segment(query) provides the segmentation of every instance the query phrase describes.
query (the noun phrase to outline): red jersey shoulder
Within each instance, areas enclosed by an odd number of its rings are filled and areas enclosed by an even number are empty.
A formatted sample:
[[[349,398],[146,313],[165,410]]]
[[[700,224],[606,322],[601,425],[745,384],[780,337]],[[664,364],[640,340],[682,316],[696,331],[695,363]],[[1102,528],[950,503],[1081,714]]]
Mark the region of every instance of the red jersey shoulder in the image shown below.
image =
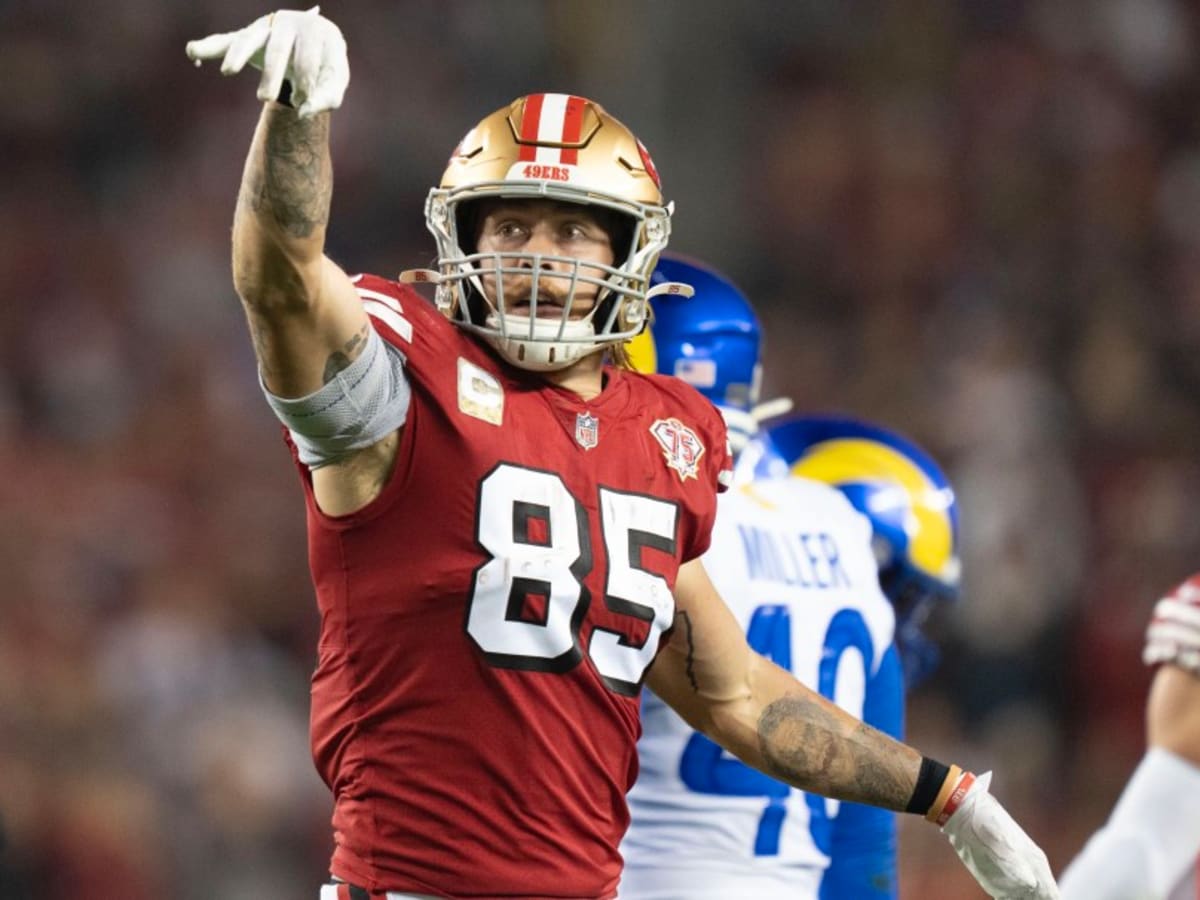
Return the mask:
[[[385,338],[408,354],[416,347],[427,345],[437,348],[453,345],[457,347],[466,336],[436,309],[435,305],[409,286],[374,275],[360,274],[351,277],[351,281],[375,327]]]
[[[724,419],[714,405],[691,386],[677,378],[665,375],[629,372],[630,388],[641,407],[653,418],[650,424],[651,433],[662,449],[669,463],[675,462],[687,469],[688,459],[696,451],[690,446],[695,440],[703,450],[697,462],[699,467],[710,473],[706,478],[720,490],[726,489],[732,481],[732,462]]]
[[[412,385],[419,385],[440,397],[439,403],[449,402],[458,394],[460,404],[464,402],[481,411],[479,417],[491,422],[497,415],[496,400],[504,375],[498,362],[478,338],[456,325],[440,312],[433,303],[407,285],[371,275],[355,275],[352,281],[376,331],[403,354],[405,371]],[[465,391],[470,395],[465,401],[461,395]]]

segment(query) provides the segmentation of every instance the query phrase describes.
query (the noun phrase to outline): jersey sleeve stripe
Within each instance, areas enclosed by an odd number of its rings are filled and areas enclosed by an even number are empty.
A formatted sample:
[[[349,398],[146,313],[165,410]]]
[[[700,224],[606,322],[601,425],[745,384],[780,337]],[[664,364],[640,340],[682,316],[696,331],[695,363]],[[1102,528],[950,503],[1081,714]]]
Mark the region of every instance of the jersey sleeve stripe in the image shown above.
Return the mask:
[[[374,299],[364,299],[364,307],[369,315],[387,325],[404,340],[411,343],[413,338],[413,328],[411,323],[392,307]]]
[[[366,288],[356,287],[356,291],[362,299],[367,300],[367,299],[376,300],[381,302],[392,308],[397,312],[404,312],[399,300],[394,297],[384,293]]]

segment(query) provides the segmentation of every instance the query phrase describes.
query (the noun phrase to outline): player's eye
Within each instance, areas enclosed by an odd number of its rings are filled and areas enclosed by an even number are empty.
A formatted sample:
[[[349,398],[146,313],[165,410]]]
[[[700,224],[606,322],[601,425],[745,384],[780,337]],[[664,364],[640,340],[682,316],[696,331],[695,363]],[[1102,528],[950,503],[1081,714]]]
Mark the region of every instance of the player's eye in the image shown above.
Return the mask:
[[[526,234],[527,230],[523,224],[514,220],[507,220],[499,223],[495,229],[495,234],[501,238],[510,239],[514,239],[519,238]]]
[[[561,229],[562,236],[566,239],[571,241],[594,240],[599,239],[599,233],[598,229],[585,223],[575,222],[568,222],[563,225]]]

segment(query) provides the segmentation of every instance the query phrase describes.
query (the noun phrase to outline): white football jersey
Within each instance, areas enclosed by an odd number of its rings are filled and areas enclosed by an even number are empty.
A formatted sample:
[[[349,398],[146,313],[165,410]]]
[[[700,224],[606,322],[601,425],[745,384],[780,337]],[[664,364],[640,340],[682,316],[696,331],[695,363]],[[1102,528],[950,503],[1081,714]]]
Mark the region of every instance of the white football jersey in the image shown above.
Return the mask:
[[[708,574],[748,635],[750,645],[856,716],[862,717],[865,690],[894,639],[894,611],[879,587],[869,522],[835,489],[819,482],[789,478],[754,482],[729,491],[720,498],[711,548],[702,559]],[[820,834],[838,814],[838,802],[787,787],[745,765],[696,732],[650,691],[643,692],[640,776],[629,795],[632,823],[621,848],[627,866],[619,888],[622,900],[679,897],[814,897],[829,859]]]

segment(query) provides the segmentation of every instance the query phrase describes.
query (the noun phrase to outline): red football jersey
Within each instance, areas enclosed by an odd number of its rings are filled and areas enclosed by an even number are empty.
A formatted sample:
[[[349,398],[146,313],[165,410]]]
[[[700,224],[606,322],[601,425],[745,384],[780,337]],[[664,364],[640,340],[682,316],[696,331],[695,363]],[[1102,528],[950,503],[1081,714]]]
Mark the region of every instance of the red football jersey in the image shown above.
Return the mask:
[[[316,509],[306,469],[310,564],[321,616],[318,668],[313,676],[311,730],[313,759],[335,797],[333,875],[364,887],[461,897],[598,898],[613,897],[622,865],[617,847],[629,820],[624,796],[636,778],[639,686],[674,615],[671,594],[679,565],[706,551],[715,512],[715,493],[730,468],[723,421],[708,401],[677,379],[607,369],[604,392],[589,402],[505,363],[406,286],[367,275],[355,281],[374,326],[404,353],[413,396],[394,472],[382,495],[356,514],[331,519]]]

